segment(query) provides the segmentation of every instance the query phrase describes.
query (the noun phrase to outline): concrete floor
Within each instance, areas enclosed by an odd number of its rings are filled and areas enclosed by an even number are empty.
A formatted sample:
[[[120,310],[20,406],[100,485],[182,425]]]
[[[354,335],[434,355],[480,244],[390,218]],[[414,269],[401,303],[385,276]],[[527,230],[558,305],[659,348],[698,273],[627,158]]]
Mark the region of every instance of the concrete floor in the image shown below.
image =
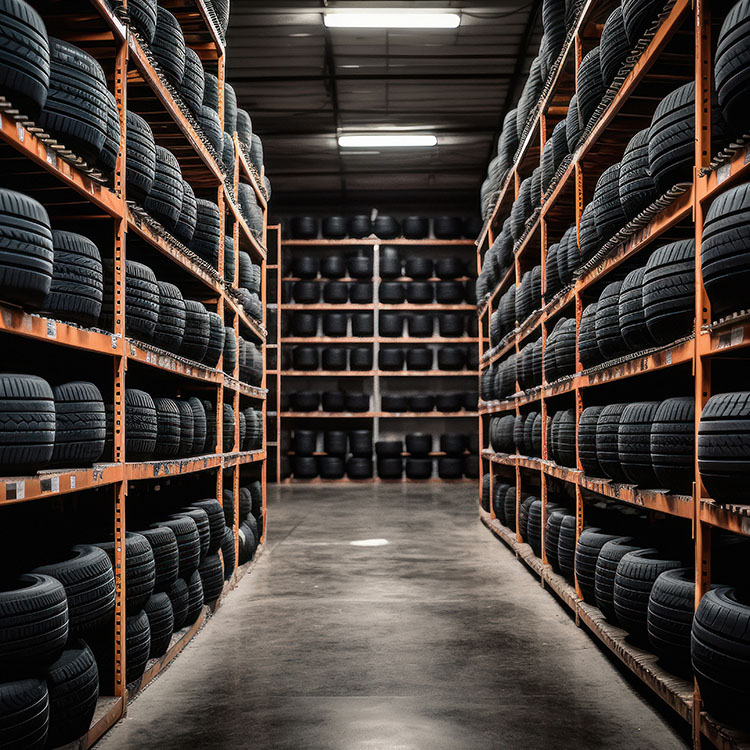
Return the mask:
[[[271,490],[269,544],[261,561],[177,660],[130,705],[128,716],[97,746],[105,750],[141,748],[245,748],[253,750],[481,750],[548,748],[674,750],[687,747],[670,724],[639,694],[568,615],[499,541],[495,540],[476,518],[476,490],[470,485],[402,485],[292,486]],[[351,541],[383,537],[387,546],[353,547]]]

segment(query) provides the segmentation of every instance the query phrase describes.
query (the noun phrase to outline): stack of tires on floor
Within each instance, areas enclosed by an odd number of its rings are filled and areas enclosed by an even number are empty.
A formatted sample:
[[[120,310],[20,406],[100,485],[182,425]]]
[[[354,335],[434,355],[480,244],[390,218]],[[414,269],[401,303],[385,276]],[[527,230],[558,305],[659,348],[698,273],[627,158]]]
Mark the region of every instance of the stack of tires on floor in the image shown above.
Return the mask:
[[[750,557],[747,538],[703,524],[704,534],[711,533],[711,586],[695,608],[695,547],[688,521],[672,513],[659,518],[584,489],[604,481],[618,494],[665,492],[676,509],[692,494],[697,480],[716,506],[750,504],[750,491],[743,480],[750,469],[750,398],[739,363],[710,359],[713,392],[697,414],[693,376],[675,369],[646,386],[635,376],[610,387],[581,389],[583,404],[579,419],[570,396],[546,396],[546,423],[537,400],[489,421],[489,448],[496,453],[542,458],[561,468],[582,470],[584,528],[577,540],[573,484],[547,477],[547,504],[543,510],[537,475],[523,470],[521,488],[502,465],[483,477],[482,507],[525,542],[569,583],[576,582],[585,602],[597,606],[606,619],[626,631],[628,640],[655,653],[664,667],[678,676],[697,679],[704,710],[720,721],[747,727],[750,663],[750,596],[744,574]],[[687,340],[695,332],[696,265],[710,303],[711,322],[729,321],[747,312],[746,289],[750,274],[750,184],[734,184],[706,201],[700,255],[697,259],[693,226],[686,222],[617,269],[606,269],[598,282],[583,289],[583,313],[577,322],[570,307],[546,321],[546,344],[539,326],[511,352],[482,372],[481,399],[495,402],[542,385],[560,383],[576,374],[577,360],[588,374]],[[693,179],[695,136],[695,85],[691,81],[658,98],[650,123],[628,141],[620,160],[603,169],[578,223],[548,233],[545,277],[537,264],[498,297],[490,319],[490,347],[501,346],[543,307],[568,294],[577,278],[595,267],[649,219],[686,191]],[[598,116],[601,101],[639,39],[656,25],[661,4],[625,0],[604,23],[600,44],[583,57],[567,115],[548,136],[538,167],[521,181],[518,195],[486,256],[477,283],[477,299],[484,300],[513,268],[515,254],[536,221],[543,196],[549,196]],[[750,92],[750,6],[743,0],[729,10],[716,37],[713,65],[715,96],[711,113],[712,155],[748,132],[746,100]],[[484,217],[489,217],[531,117],[550,65],[575,19],[575,9],[566,15],[564,2],[544,0],[543,15],[545,36],[517,110],[507,116],[481,197]]]
[[[396,480],[405,477],[411,480],[425,480],[433,477],[435,465],[437,463],[437,476],[442,479],[478,478],[479,472],[478,447],[478,438],[477,434],[445,433],[439,436],[439,452],[433,453],[433,436],[428,433],[410,433],[403,439],[378,440],[375,444],[378,477],[382,479]]]
[[[372,454],[373,450],[373,437],[370,429],[316,431],[307,429],[294,429],[292,436],[292,445],[291,466],[293,477],[300,479],[311,479],[317,477],[326,480],[341,479],[345,476],[351,479],[367,479],[373,476]]]
[[[411,239],[427,239],[433,237],[438,240],[446,240],[462,238],[473,239],[481,232],[481,221],[474,219],[463,220],[462,218],[450,216],[441,216],[431,220],[421,216],[408,216],[401,220],[391,216],[378,214],[372,220],[371,214],[347,217],[338,215],[321,218],[310,216],[295,216],[289,220],[289,232],[292,239],[303,240],[327,239],[342,240],[347,238],[360,239],[374,237],[385,240],[398,238]]]

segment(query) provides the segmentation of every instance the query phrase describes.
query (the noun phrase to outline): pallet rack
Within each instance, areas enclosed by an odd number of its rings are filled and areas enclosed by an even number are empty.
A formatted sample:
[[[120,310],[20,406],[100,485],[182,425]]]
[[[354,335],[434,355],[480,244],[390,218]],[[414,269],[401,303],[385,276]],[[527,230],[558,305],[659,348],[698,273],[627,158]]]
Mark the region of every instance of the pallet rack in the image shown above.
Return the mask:
[[[280,446],[281,382],[281,305],[281,245],[282,229],[280,224],[268,226],[268,240],[267,245],[269,254],[266,278],[266,286],[270,300],[266,307],[273,312],[274,325],[269,325],[266,346],[268,354],[267,370],[268,384],[268,402],[270,406],[266,413],[266,435],[273,439],[267,443],[270,450],[268,456],[270,463],[269,469],[276,483],[281,482]]]
[[[519,414],[522,406],[535,402],[546,421],[549,400],[566,392],[574,397],[577,424],[586,396],[603,385],[646,376],[653,371],[692,367],[697,430],[701,411],[711,394],[711,368],[721,354],[749,351],[750,325],[742,314],[714,323],[701,276],[701,238],[704,214],[712,200],[725,189],[750,177],[750,147],[736,144],[711,160],[711,7],[707,0],[670,0],[639,56],[605,97],[605,104],[573,154],[563,164],[537,213],[531,217],[515,250],[513,265],[478,308],[480,372],[515,351],[530,334],[540,332],[544,349],[552,321],[566,308],[580,326],[583,294],[621,264],[647,249],[677,225],[696,237],[695,332],[680,341],[583,371],[578,355],[575,375],[523,392],[517,382],[515,395],[501,401],[479,403],[479,430],[483,473],[490,473],[490,494],[497,475],[515,476],[518,509],[524,484],[541,488],[543,516],[546,520],[548,489],[552,481],[574,488],[578,538],[587,515],[585,499],[603,497],[691,522],[695,554],[696,605],[711,583],[711,528],[750,535],[750,507],[718,505],[706,495],[695,458],[693,492],[690,496],[647,491],[584,475],[578,454],[575,470],[551,462],[544,430],[541,458],[495,453],[488,445],[488,418],[497,413]],[[580,227],[581,212],[599,174],[621,154],[630,137],[643,127],[660,97],[687,80],[696,81],[694,180],[677,188],[626,239],[607,243],[594,262],[587,264],[574,283],[551,298],[543,295],[542,306],[493,349],[489,348],[489,319],[501,293],[513,283],[518,284],[531,259],[544,269],[549,234],[558,234],[562,222]],[[578,584],[571,585],[548,566],[545,553],[538,559],[517,529],[508,529],[480,506],[480,519],[501,539],[614,655],[691,725],[694,748],[709,744],[722,749],[749,747],[750,736],[719,724],[703,710],[697,682],[677,678],[660,667],[654,654],[638,649],[625,640],[625,632],[607,622],[596,607],[584,601]],[[564,117],[584,51],[598,43],[602,22],[611,9],[608,3],[586,0],[580,7],[573,34],[569,35],[525,132],[511,168],[500,189],[496,204],[478,239],[477,270],[519,191],[520,180],[532,172],[555,123]],[[670,44],[679,37],[691,40],[692,54],[684,60],[693,75],[676,75]]]
[[[396,246],[405,250],[439,248],[466,251],[474,248],[474,241],[465,239],[400,239],[384,240],[372,237],[363,239],[325,239],[303,240],[284,238],[281,245],[282,257],[286,260],[297,249],[340,249],[371,248],[373,253],[373,302],[364,304],[350,303],[335,304],[323,303],[308,304],[280,303],[280,322],[295,311],[321,312],[332,311],[372,311],[374,318],[374,335],[362,337],[353,336],[335,337],[282,335],[279,341],[282,346],[301,344],[330,345],[355,344],[372,345],[374,369],[366,371],[334,371],[320,370],[310,371],[280,370],[279,377],[285,381],[284,394],[292,392],[301,378],[329,379],[346,378],[358,378],[371,380],[375,408],[364,412],[311,412],[279,411],[278,429],[277,464],[281,468],[282,448],[282,433],[290,423],[323,427],[333,419],[358,420],[373,431],[373,442],[381,439],[388,431],[388,426],[381,427],[381,420],[427,420],[427,424],[434,420],[459,420],[459,424],[477,416],[475,411],[446,412],[385,412],[380,409],[380,396],[384,379],[413,378],[447,378],[460,383],[479,374],[476,370],[449,371],[445,370],[376,370],[381,345],[436,344],[478,344],[478,336],[444,337],[437,335],[431,337],[379,336],[379,313],[384,311],[421,312],[474,312],[477,308],[472,304],[440,304],[436,303],[414,304],[389,304],[378,302],[377,286],[381,280],[379,259],[381,246]],[[343,482],[352,481],[407,481],[403,480],[383,480],[374,476],[371,480],[326,480]],[[292,283],[301,279],[293,276],[284,276],[280,282]],[[410,278],[402,277],[386,281],[409,282]],[[285,478],[286,482],[303,482],[312,480]],[[345,277],[336,281],[353,282],[359,280]],[[324,283],[330,279],[318,278],[317,282]],[[440,281],[436,276],[427,280],[433,282]],[[281,351],[277,362],[281,368]],[[469,277],[461,277],[460,281],[467,281]],[[471,256],[467,255],[467,263],[471,262]],[[279,470],[279,482],[283,478]]]
[[[0,477],[0,508],[50,499],[61,504],[69,494],[104,487],[110,493],[111,523],[115,544],[116,605],[112,637],[115,645],[125,641],[125,527],[129,488],[140,481],[194,474],[215,475],[216,497],[222,500],[225,480],[233,494],[235,556],[238,550],[239,507],[238,498],[241,467],[255,466],[262,483],[264,518],[266,446],[265,435],[260,450],[239,451],[239,409],[249,401],[265,410],[266,397],[265,366],[266,283],[262,282],[263,321],[250,319],[230,292],[238,284],[238,269],[230,283],[224,282],[224,235],[231,220],[237,270],[239,248],[246,249],[266,277],[266,232],[267,202],[260,173],[248,163],[235,133],[235,169],[227,174],[200,132],[193,125],[134,30],[103,0],[77,0],[61,15],[52,0],[30,0],[43,19],[54,24],[54,35],[73,41],[102,62],[115,96],[120,117],[121,140],[111,185],[12,107],[12,103],[0,98],[0,159],[3,164],[3,186],[12,187],[14,173],[24,174],[22,191],[41,200],[54,222],[92,220],[112,222],[112,246],[102,246],[103,257],[113,257],[115,270],[114,328],[112,332],[85,329],[0,303],[0,334],[8,337],[13,347],[29,341],[47,356],[57,358],[64,349],[92,357],[107,370],[109,385],[105,399],[114,401],[114,446],[112,462],[67,470],[47,469],[30,476]],[[231,375],[223,373],[221,361],[212,369],[126,337],[124,321],[125,260],[128,240],[138,244],[138,252],[169,268],[190,286],[191,295],[210,304],[234,331],[254,340],[263,351],[264,373],[260,387],[240,382],[238,367]],[[139,112],[152,127],[156,142],[169,147],[178,157],[185,178],[196,188],[214,195],[220,210],[222,235],[217,270],[201,264],[126,196],[125,134],[127,109]],[[235,432],[231,451],[222,452],[222,419],[216,420],[216,452],[191,458],[138,462],[128,461],[124,445],[125,392],[129,368],[143,376],[176,379],[214,395],[219,415],[225,400],[231,402],[235,416]],[[127,703],[185,647],[211,613],[206,609],[191,627],[174,634],[169,650],[162,658],[150,661],[142,678],[134,685],[125,685],[125,650],[115,647],[113,696],[100,698],[90,731],[76,745],[88,748],[127,712]],[[187,43],[218,76],[220,117],[223,126],[224,39],[212,8],[202,0],[184,0],[168,5],[183,28]],[[251,184],[264,213],[262,236],[255,237],[237,207],[239,178]],[[212,610],[254,565],[254,561],[237,568]]]

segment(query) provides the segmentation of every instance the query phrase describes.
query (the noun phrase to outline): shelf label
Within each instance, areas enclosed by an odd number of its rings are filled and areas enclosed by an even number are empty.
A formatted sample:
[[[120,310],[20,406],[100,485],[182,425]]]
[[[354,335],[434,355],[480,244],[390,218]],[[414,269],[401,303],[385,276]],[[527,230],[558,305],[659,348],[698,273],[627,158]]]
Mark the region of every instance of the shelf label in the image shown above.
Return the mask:
[[[70,476],[70,489],[75,489],[76,487],[76,477],[74,474]]]
[[[21,500],[25,498],[25,482],[21,481],[22,482],[6,482],[5,486],[6,490],[6,500]]]
[[[744,163],[746,166],[750,161],[750,148],[746,148],[745,150]]]
[[[731,340],[731,344],[734,346],[738,345],[743,342],[744,334],[744,328],[741,324],[732,328],[730,334]]]
[[[671,350],[667,352],[666,357],[666,364],[668,365],[672,365],[673,353]]]
[[[46,161],[55,168],[57,165],[57,157],[55,152],[50,149],[46,149]]]
[[[40,483],[40,488],[42,492],[59,492],[59,476],[53,476],[53,477],[42,479]]]
[[[47,336],[50,338],[56,339],[56,320],[47,319]]]
[[[25,136],[26,130],[24,126],[19,122],[16,123],[17,131],[17,135],[19,142],[24,143],[25,141]]]
[[[717,171],[717,185],[721,183],[730,177],[731,173],[731,163],[726,163],[720,167]]]

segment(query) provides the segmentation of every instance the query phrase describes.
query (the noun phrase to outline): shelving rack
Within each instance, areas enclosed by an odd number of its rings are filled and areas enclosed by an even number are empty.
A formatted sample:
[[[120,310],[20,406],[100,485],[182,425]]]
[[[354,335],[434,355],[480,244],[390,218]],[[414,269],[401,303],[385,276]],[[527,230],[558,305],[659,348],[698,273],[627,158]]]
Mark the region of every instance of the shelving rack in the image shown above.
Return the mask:
[[[574,488],[578,538],[587,516],[586,499],[606,498],[692,523],[695,557],[696,605],[711,583],[711,528],[750,536],[750,507],[741,505],[721,506],[711,500],[702,484],[696,455],[692,496],[647,491],[584,475],[578,454],[576,469],[556,465],[551,459],[545,429],[542,440],[542,458],[495,453],[488,444],[488,418],[499,413],[519,414],[521,406],[536,403],[546,424],[550,400],[566,392],[574,398],[577,424],[587,397],[606,384],[647,377],[652,372],[691,368],[696,410],[695,435],[702,409],[711,394],[711,365],[727,354],[747,353],[750,346],[750,323],[742,313],[714,323],[701,276],[701,238],[704,214],[715,196],[750,177],[750,146],[736,145],[712,159],[710,111],[712,79],[711,4],[704,0],[671,0],[664,8],[659,25],[609,101],[543,197],[541,210],[531,217],[514,252],[513,266],[478,307],[480,372],[519,349],[530,334],[541,332],[544,347],[555,318],[566,308],[580,326],[584,294],[623,263],[656,246],[660,238],[677,226],[696,238],[695,333],[673,344],[632,355],[584,372],[578,354],[576,375],[523,392],[517,382],[514,396],[495,402],[479,402],[479,426],[483,473],[490,473],[490,497],[497,476],[515,477],[518,509],[524,487],[541,488],[544,535],[551,482]],[[550,298],[543,293],[542,306],[493,349],[488,348],[490,316],[502,293],[512,284],[520,284],[522,270],[541,262],[543,279],[549,235],[560,236],[560,225],[580,224],[581,213],[600,173],[620,157],[629,139],[646,124],[661,97],[687,80],[673,75],[672,41],[679,37],[692,40],[692,55],[687,58],[696,86],[694,180],[674,191],[667,201],[623,241],[610,243],[594,263],[588,264],[572,285]],[[536,557],[518,529],[508,529],[480,506],[480,518],[497,537],[503,540],[615,656],[691,725],[695,749],[711,744],[723,750],[748,746],[749,736],[718,723],[703,710],[697,682],[676,678],[657,663],[655,656],[626,642],[625,632],[607,622],[596,607],[583,600],[579,585],[572,586],[547,564],[546,555]],[[610,3],[587,0],[580,7],[573,35],[569,36],[527,125],[527,131],[477,244],[478,271],[517,194],[521,180],[532,172],[556,122],[564,118],[583,54],[598,43],[602,23],[614,6]]]
[[[267,309],[273,311],[273,324],[268,326],[268,338],[266,343],[268,390],[267,408],[265,424],[266,434],[272,438],[267,444],[269,449],[268,456],[270,464],[266,467],[278,484],[281,480],[280,445],[281,381],[280,367],[281,359],[281,311],[280,302],[282,297],[281,288],[281,246],[282,228],[280,224],[268,226],[268,263],[266,267],[266,287],[268,295]]]
[[[335,304],[322,303],[310,304],[282,302],[280,306],[282,327],[289,314],[298,311],[319,312],[342,311],[346,312],[373,311],[375,335],[363,337],[352,336],[340,337],[307,337],[284,335],[278,341],[285,347],[299,344],[332,345],[352,344],[373,345],[373,369],[366,371],[330,371],[326,370],[304,371],[283,368],[280,372],[285,394],[292,393],[302,378],[328,379],[355,378],[371,380],[374,408],[365,412],[296,412],[289,410],[279,412],[278,466],[282,466],[283,434],[292,424],[323,429],[333,420],[344,419],[347,423],[359,421],[361,426],[373,430],[373,442],[385,438],[391,425],[381,425],[381,420],[427,420],[426,425],[438,420],[457,421],[462,426],[478,414],[472,411],[446,412],[385,412],[380,409],[380,398],[384,379],[409,378],[410,384],[414,378],[448,378],[460,384],[479,374],[476,370],[449,371],[445,370],[377,370],[380,345],[439,344],[478,344],[477,336],[445,337],[392,337],[379,335],[379,313],[384,311],[421,312],[475,312],[475,304],[440,304],[436,303],[414,304],[388,304],[379,302],[377,290],[380,282],[379,261],[381,246],[395,246],[404,250],[437,248],[458,250],[466,254],[467,265],[472,262],[469,250],[474,249],[475,241],[466,239],[410,239],[400,238],[385,240],[372,237],[363,239],[322,239],[306,240],[283,238],[281,250],[285,265],[295,250],[309,249],[313,250],[371,248],[373,253],[373,302],[364,304],[349,303]],[[330,481],[364,481],[383,482],[407,480],[382,480],[376,476],[369,480],[325,480]],[[308,482],[313,480],[283,478],[280,472],[279,479],[288,482]],[[285,276],[280,281],[290,283],[300,280],[293,276]],[[387,281],[408,282],[409,278],[387,279]],[[361,279],[342,278],[337,280],[353,282]],[[330,279],[318,279],[322,284]],[[401,436],[402,429],[393,435]],[[431,282],[440,280],[432,277]]]
[[[117,102],[121,128],[120,146],[112,184],[101,178],[14,109],[12,103],[0,98],[0,160],[3,164],[3,186],[11,187],[14,173],[23,174],[22,192],[41,200],[54,224],[81,219],[112,222],[112,246],[99,246],[104,258],[114,259],[114,332],[84,329],[0,303],[0,334],[9,336],[13,347],[29,341],[53,361],[67,349],[90,357],[107,369],[109,385],[104,401],[114,401],[114,461],[83,468],[42,470],[31,476],[0,477],[0,515],[8,506],[60,498],[91,489],[109,488],[115,550],[116,605],[112,637],[115,645],[113,696],[101,696],[90,730],[76,745],[88,748],[125,714],[128,702],[182,650],[210,615],[207,606],[193,626],[174,634],[167,654],[150,662],[136,685],[125,685],[125,632],[125,533],[129,488],[142,481],[187,475],[215,475],[216,496],[221,502],[226,478],[233,495],[235,556],[238,550],[240,469],[254,465],[262,481],[264,518],[266,443],[259,450],[239,451],[239,411],[242,404],[266,407],[266,381],[255,387],[240,381],[238,367],[231,376],[222,371],[222,360],[213,369],[130,339],[125,334],[125,262],[128,240],[138,239],[139,253],[170,267],[190,286],[191,295],[208,303],[243,336],[254,340],[263,351],[265,371],[265,317],[266,283],[262,282],[263,322],[252,320],[230,294],[238,284],[238,249],[246,249],[266,279],[266,225],[267,207],[262,174],[247,162],[235,134],[236,160],[233,172],[226,174],[210,148],[193,126],[129,24],[103,0],[76,0],[61,12],[51,0],[29,0],[57,37],[71,40],[101,62]],[[217,269],[209,272],[126,197],[125,137],[128,108],[140,113],[152,127],[156,142],[169,147],[179,159],[184,178],[197,189],[215,196],[220,211],[222,235]],[[128,461],[125,448],[125,392],[129,370],[185,383],[213,395],[220,415],[225,398],[231,402],[236,420],[232,450],[223,453],[222,419],[217,419],[215,453],[174,460]],[[183,28],[186,40],[219,79],[219,110],[223,129],[224,38],[212,8],[202,0],[185,0],[168,6]],[[252,186],[264,212],[263,236],[255,237],[236,206],[240,177]],[[235,250],[235,279],[224,282],[224,233],[230,220]],[[255,560],[237,568],[212,610],[253,566]]]

